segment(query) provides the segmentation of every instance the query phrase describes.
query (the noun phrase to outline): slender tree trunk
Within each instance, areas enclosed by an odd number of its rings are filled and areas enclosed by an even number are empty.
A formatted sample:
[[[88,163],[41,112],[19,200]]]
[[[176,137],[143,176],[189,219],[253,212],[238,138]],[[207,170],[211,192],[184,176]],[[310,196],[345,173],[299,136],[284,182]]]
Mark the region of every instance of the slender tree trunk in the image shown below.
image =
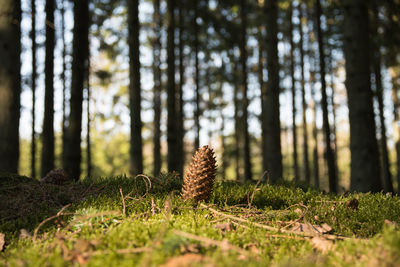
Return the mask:
[[[21,78],[20,70],[21,62],[20,64],[21,45],[20,41],[21,35],[20,22],[21,24],[21,2],[18,0],[3,0],[0,6],[0,28],[2,31],[2,36],[0,39],[0,56],[1,60],[0,69],[0,160],[0,171],[4,171],[17,173],[19,160],[19,130],[20,108]]]
[[[383,91],[381,72],[381,58],[380,49],[377,38],[378,34],[378,14],[377,5],[375,2],[371,1],[373,17],[371,21],[371,26],[372,54],[372,71],[374,75],[375,93],[377,98],[379,114],[380,126],[380,131],[381,139],[380,141],[383,179],[383,186],[385,192],[393,192],[392,175],[390,169],[390,160],[388,151],[385,120],[384,112]]]
[[[223,93],[223,83],[221,82],[219,86],[218,92],[219,96],[219,115],[221,119],[220,132],[220,140],[221,144],[220,146],[221,152],[220,150],[221,158],[221,165],[220,163],[221,177],[226,180],[227,159],[226,152],[226,144],[224,132],[225,126],[225,117],[223,111],[224,106]]]
[[[32,89],[32,123],[31,146],[31,177],[36,179],[36,135],[35,131],[36,119],[35,113],[36,107],[36,80],[37,76],[36,63],[36,46],[37,48],[36,39],[36,4],[35,0],[31,0],[31,9],[32,23],[31,36],[32,46],[31,50],[32,56],[32,68],[31,79],[32,85],[31,83]]]
[[[343,0],[344,20],[344,51],[346,63],[346,86],[348,97],[350,128],[351,168],[351,190],[363,192],[376,192],[382,190],[382,185],[380,175],[379,157],[372,100],[372,93],[370,81],[370,75],[368,21],[367,5],[365,1],[361,0]]]
[[[317,103],[315,95],[315,71],[310,71],[311,96],[312,97],[313,105],[313,131],[312,131],[314,143],[313,152],[313,162],[314,184],[315,188],[319,188],[319,164],[318,143],[318,138],[317,117]]]
[[[280,111],[279,95],[280,91],[279,82],[279,67],[278,52],[277,48],[278,42],[277,36],[278,32],[277,17],[278,11],[277,0],[271,0],[266,2],[265,3],[266,25],[267,30],[266,43],[268,79],[265,105],[264,109],[266,114],[263,118],[264,122],[262,132],[265,139],[263,150],[263,169],[268,171],[271,181],[275,181],[278,179],[282,178],[282,155],[281,148],[280,125]]]
[[[179,82],[178,97],[177,99],[178,103],[177,108],[178,108],[177,112],[178,116],[177,122],[177,126],[179,138],[178,143],[179,144],[178,155],[180,155],[179,160],[179,167],[178,171],[183,177],[184,173],[184,160],[185,156],[184,149],[184,118],[183,105],[184,107],[183,98],[183,88],[185,80],[184,75],[184,43],[183,37],[184,27],[183,9],[185,4],[183,0],[179,1],[179,15],[178,13],[179,19]]]
[[[325,142],[326,156],[327,164],[328,168],[329,188],[329,192],[337,192],[337,176],[335,166],[334,152],[332,147],[331,140],[331,132],[329,123],[328,112],[327,95],[326,91],[325,68],[325,59],[323,38],[322,34],[321,25],[321,18],[322,12],[320,2],[320,0],[316,0],[316,24],[318,40],[319,58],[320,75],[321,85],[321,93],[322,97],[321,102],[323,117],[323,126]]]
[[[197,21],[198,15],[198,10],[197,12],[198,4],[198,0],[194,0],[194,9],[195,11],[193,25],[194,23],[194,39],[195,61],[195,110],[194,114],[195,134],[195,151],[200,145],[200,108],[199,79],[200,79],[199,74],[199,46],[198,33],[199,29]]]
[[[154,0],[154,27],[155,37],[153,45],[153,64],[154,86],[154,97],[153,101],[154,105],[154,124],[153,147],[153,154],[154,160],[153,175],[156,176],[160,173],[162,163],[161,158],[161,146],[160,142],[161,134],[160,124],[161,118],[161,71],[160,67],[161,63],[160,57],[161,53],[161,31],[162,23],[160,11],[160,0]]]
[[[42,138],[41,176],[43,177],[54,168],[54,58],[55,36],[54,20],[55,0],[46,0],[45,10],[46,14],[46,35],[45,48],[46,52],[45,59],[45,85],[44,116]]]
[[[299,178],[298,153],[297,148],[297,135],[296,116],[297,112],[296,103],[296,97],[295,74],[294,76],[295,70],[294,53],[295,47],[293,39],[293,26],[292,17],[293,9],[291,4],[289,8],[289,15],[288,13],[289,21],[289,31],[290,53],[290,69],[291,83],[292,105],[292,121],[293,155],[293,160],[294,178],[296,182]]]
[[[394,124],[394,128],[395,136],[397,136],[397,139],[395,140],[396,160],[396,166],[398,187],[397,189],[398,195],[400,191],[400,139],[399,141],[400,133],[400,127],[398,126],[399,120],[399,110],[400,104],[398,96],[398,91],[399,85],[397,81],[397,77],[395,72],[392,68],[390,69],[392,84],[392,90],[393,106]]]
[[[247,9],[246,5],[245,0],[241,0],[241,28],[240,51],[240,58],[242,70],[242,83],[243,105],[243,122],[244,124],[242,129],[244,138],[244,180],[252,180],[252,175],[250,155],[250,139],[248,129],[248,108],[247,85],[247,61],[246,40],[247,18]]]
[[[90,40],[88,43],[88,61],[86,73],[87,77],[86,78],[86,82],[87,100],[86,98],[87,104],[87,115],[86,113],[87,119],[87,125],[86,141],[87,149],[86,151],[87,155],[86,159],[87,171],[87,177],[91,177],[92,172],[91,141],[91,134],[90,128],[91,130],[90,103],[91,96],[90,81]]]
[[[71,92],[69,122],[66,132],[65,160],[63,163],[64,168],[71,178],[77,180],[79,179],[81,171],[80,165],[81,161],[81,146],[82,112],[83,93],[87,67],[88,63],[88,37],[89,21],[88,0],[80,0],[74,2],[74,17],[73,40],[72,67]]]
[[[130,151],[131,174],[136,175],[143,172],[142,136],[141,135],[142,128],[141,113],[141,96],[140,73],[140,61],[139,59],[140,55],[139,46],[140,48],[139,37],[140,26],[139,21],[139,13],[138,8],[139,4],[139,0],[135,0],[131,1],[128,1],[128,28],[129,34],[128,34],[130,57],[130,71],[129,75],[130,81],[129,89],[130,97],[131,130]]]
[[[237,63],[233,52],[231,56],[231,61],[233,65],[233,79],[234,85],[233,83],[234,91],[233,97],[234,107],[234,119],[235,129],[234,134],[235,140],[234,144],[235,144],[234,150],[235,160],[235,167],[236,181],[239,181],[241,176],[241,172],[240,155],[241,157],[240,149],[241,137],[239,133],[240,129],[240,118],[239,113],[240,105],[238,96],[239,88],[237,75],[238,77],[238,72]]]
[[[340,175],[338,164],[338,155],[337,134],[337,129],[336,125],[337,125],[336,113],[335,92],[334,73],[333,64],[333,60],[332,49],[329,58],[330,66],[329,68],[331,73],[330,74],[331,92],[330,99],[332,110],[332,119],[333,117],[332,124],[332,129],[333,141],[334,149],[335,167],[336,173],[338,177],[340,177],[339,173]]]
[[[177,114],[176,113],[176,99],[175,76],[175,53],[174,55],[175,47],[174,41],[175,39],[174,35],[175,27],[174,15],[175,5],[175,0],[167,0],[168,27],[167,30],[168,35],[167,40],[167,58],[168,70],[167,74],[168,78],[167,91],[167,99],[168,113],[167,126],[168,130],[167,134],[168,150],[168,171],[170,172],[179,170],[179,157],[183,156],[177,153],[179,144],[178,143],[178,139],[176,125]]]
[[[307,105],[305,94],[305,79],[304,62],[304,58],[303,33],[303,25],[302,21],[304,17],[302,5],[302,1],[300,1],[298,6],[299,18],[299,32],[300,38],[299,42],[300,54],[301,79],[301,84],[302,106],[303,132],[303,173],[304,179],[307,184],[310,184],[310,169],[309,165],[308,146],[308,131],[306,114],[307,110]]]
[[[66,142],[65,140],[66,132],[66,89],[66,78],[65,74],[66,70],[66,52],[65,31],[65,2],[64,0],[62,1],[61,10],[61,25],[62,47],[62,70],[61,74],[62,88],[62,161],[63,163],[65,161],[64,156]]]

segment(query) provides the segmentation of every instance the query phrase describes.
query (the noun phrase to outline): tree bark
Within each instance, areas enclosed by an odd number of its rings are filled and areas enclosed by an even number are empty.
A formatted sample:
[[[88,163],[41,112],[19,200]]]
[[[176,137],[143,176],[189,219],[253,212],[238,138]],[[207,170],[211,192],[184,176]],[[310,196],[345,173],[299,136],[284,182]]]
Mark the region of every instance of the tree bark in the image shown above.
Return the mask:
[[[247,57],[246,44],[247,38],[246,40],[247,18],[247,9],[246,5],[245,0],[241,0],[240,5],[241,3],[241,28],[240,51],[240,58],[242,70],[242,83],[243,105],[243,122],[244,124],[242,128],[244,139],[244,180],[252,180],[252,175],[250,153],[250,139],[248,129],[248,108],[247,85]]]
[[[301,85],[302,107],[303,133],[303,176],[306,183],[310,185],[310,169],[309,165],[308,144],[308,131],[306,114],[307,110],[307,104],[305,94],[305,77],[304,62],[304,58],[303,33],[303,26],[302,21],[304,17],[303,12],[302,5],[302,1],[300,1],[298,6],[299,18],[299,32],[300,38],[299,42],[300,54],[301,79]]]
[[[377,5],[375,2],[371,1],[373,18],[372,16],[370,28],[371,34],[372,46],[371,44],[372,52],[372,71],[374,75],[375,92],[378,104],[379,117],[380,123],[380,134],[381,138],[380,142],[380,148],[382,164],[383,183],[384,191],[387,192],[393,192],[392,175],[390,169],[390,160],[388,151],[387,142],[385,119],[384,111],[383,90],[381,72],[381,58],[380,47],[377,39],[379,34],[378,29],[378,14]]]
[[[62,157],[62,162],[66,161],[65,160],[65,154],[64,156],[65,151],[65,147],[66,143],[65,139],[66,133],[66,122],[67,118],[66,113],[66,77],[65,73],[67,68],[66,67],[66,52],[65,31],[65,2],[64,0],[62,1],[61,12],[61,22],[62,54],[62,70],[61,74],[62,88],[62,153],[61,151]]]
[[[362,0],[347,0],[343,2],[344,18],[344,51],[346,63],[346,86],[348,97],[350,128],[351,170],[351,190],[363,192],[377,192],[383,189],[380,177],[380,172],[378,148],[376,137],[376,131],[372,100],[372,93],[370,81],[370,75],[368,23],[368,16],[366,2]]]
[[[194,23],[194,39],[195,61],[195,110],[194,114],[195,134],[195,151],[200,145],[200,107],[199,78],[200,80],[199,73],[199,46],[198,33],[199,29],[197,21],[198,15],[198,1],[194,0],[194,9],[195,11],[193,25]]]
[[[276,0],[265,1],[266,28],[267,28],[266,40],[267,64],[268,75],[267,90],[264,105],[265,115],[263,118],[264,121],[262,129],[263,133],[263,137],[265,140],[263,150],[263,169],[268,171],[270,179],[273,182],[281,178],[282,178],[282,157],[281,148],[280,125],[280,111],[279,95],[280,91],[279,80],[279,65],[277,45],[278,45],[277,32],[278,34],[277,17],[278,9]]]
[[[140,73],[140,53],[139,49],[140,45],[139,40],[139,33],[140,29],[138,8],[139,4],[139,0],[133,0],[131,1],[127,1],[128,5],[128,37],[130,57],[130,67],[129,76],[130,82],[129,86],[130,104],[131,133],[130,140],[130,162],[131,174],[136,175],[143,172],[142,136],[141,133],[142,129],[141,112],[141,96]]]
[[[329,189],[330,192],[337,192],[337,176],[335,166],[334,152],[332,146],[330,124],[329,126],[328,110],[325,75],[325,59],[324,46],[321,25],[321,18],[322,12],[320,2],[320,0],[316,0],[316,24],[318,40],[319,60],[320,73],[321,87],[321,93],[322,97],[321,102],[323,117],[323,126],[325,142],[325,150],[328,169]]]
[[[45,8],[46,18],[45,29],[46,27],[45,56],[45,89],[44,112],[44,116],[42,138],[41,172],[41,177],[43,177],[54,168],[54,58],[55,36],[54,16],[55,4],[55,0],[46,0]]]
[[[32,124],[31,129],[32,127],[31,140],[31,177],[36,179],[36,134],[35,130],[36,120],[36,113],[35,115],[36,107],[36,80],[37,76],[36,63],[37,59],[36,58],[36,46],[37,48],[36,39],[36,0],[31,0],[31,39],[32,45],[31,49],[32,57],[32,68],[31,79],[32,101]]]
[[[185,4],[183,0],[179,1],[179,14],[178,12],[179,20],[179,82],[177,98],[178,103],[177,108],[177,113],[178,117],[177,121],[178,139],[179,148],[178,146],[179,161],[179,165],[178,172],[184,177],[184,160],[185,156],[184,147],[184,118],[183,105],[184,107],[183,98],[183,88],[185,79],[184,76],[184,39],[183,41],[184,23],[183,10]]]
[[[74,2],[74,17],[73,40],[72,65],[71,91],[70,106],[70,112],[66,134],[65,159],[63,163],[64,168],[71,178],[77,180],[80,178],[81,168],[80,169],[81,157],[81,145],[82,113],[83,93],[87,67],[88,63],[88,33],[89,23],[88,0],[80,0]]]
[[[19,130],[20,108],[21,80],[20,68],[21,64],[20,60],[21,48],[21,30],[20,26],[21,20],[21,2],[18,0],[4,0],[0,6],[0,27],[1,31],[0,46],[0,56],[1,60],[0,67],[0,154],[0,171],[4,171],[17,173],[19,160]]]
[[[154,6],[154,29],[155,37],[153,45],[153,64],[154,86],[154,96],[153,100],[154,108],[154,124],[153,147],[153,155],[154,159],[153,166],[153,175],[156,176],[160,173],[162,161],[161,160],[161,143],[160,145],[161,131],[160,127],[161,121],[161,81],[162,78],[160,64],[161,66],[160,54],[161,56],[161,31],[162,23],[160,11],[160,0],[154,0],[153,4]]]
[[[175,7],[175,0],[167,0],[168,27],[167,30],[168,37],[167,38],[167,59],[168,69],[167,74],[168,78],[167,91],[167,97],[168,115],[167,124],[168,160],[168,171],[170,172],[179,170],[179,157],[183,156],[177,153],[179,144],[178,143],[177,129],[176,121],[177,117],[176,110],[176,99],[175,76],[175,43],[174,45],[175,37],[174,33],[175,29],[174,13]]]
[[[297,146],[297,135],[296,116],[297,112],[296,103],[296,97],[295,74],[294,76],[295,70],[294,53],[295,47],[293,39],[293,27],[292,16],[293,11],[292,4],[290,4],[288,18],[289,16],[289,31],[290,53],[290,71],[291,83],[292,105],[292,127],[293,149],[293,163],[294,177],[295,181],[298,181],[299,177],[298,155]]]

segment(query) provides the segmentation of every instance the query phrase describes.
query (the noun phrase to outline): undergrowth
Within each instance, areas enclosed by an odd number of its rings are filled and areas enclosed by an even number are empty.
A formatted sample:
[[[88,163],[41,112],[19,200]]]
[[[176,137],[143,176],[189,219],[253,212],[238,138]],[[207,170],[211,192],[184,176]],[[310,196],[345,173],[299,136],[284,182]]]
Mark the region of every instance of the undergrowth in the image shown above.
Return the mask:
[[[245,266],[395,266],[400,264],[400,233],[397,226],[400,222],[400,198],[389,194],[353,194],[339,195],[327,194],[311,189],[303,190],[291,185],[242,184],[231,182],[216,182],[210,201],[197,205],[183,201],[180,196],[181,180],[176,174],[163,174],[156,178],[141,176],[134,178],[124,176],[83,180],[78,183],[59,185],[45,184],[29,178],[3,173],[0,177],[0,231],[5,237],[5,245],[0,247],[0,266],[64,266],[77,265],[100,266]],[[329,228],[326,232],[316,233],[315,229],[325,224]]]

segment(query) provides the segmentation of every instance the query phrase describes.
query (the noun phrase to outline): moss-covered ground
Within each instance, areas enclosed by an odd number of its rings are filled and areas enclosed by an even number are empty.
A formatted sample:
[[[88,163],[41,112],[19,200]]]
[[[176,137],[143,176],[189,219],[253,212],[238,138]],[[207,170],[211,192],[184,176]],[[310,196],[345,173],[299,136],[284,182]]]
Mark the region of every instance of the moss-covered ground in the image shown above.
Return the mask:
[[[400,222],[400,198],[389,194],[354,194],[336,195],[326,194],[312,189],[302,190],[290,184],[277,185],[243,184],[228,182],[217,182],[209,202],[197,204],[183,201],[180,196],[180,178],[165,174],[155,178],[140,176],[135,178],[117,177],[98,179],[85,179],[80,182],[63,185],[44,184],[29,178],[6,174],[1,174],[0,179],[0,266],[160,266],[386,266],[400,266],[400,232],[397,226]]]

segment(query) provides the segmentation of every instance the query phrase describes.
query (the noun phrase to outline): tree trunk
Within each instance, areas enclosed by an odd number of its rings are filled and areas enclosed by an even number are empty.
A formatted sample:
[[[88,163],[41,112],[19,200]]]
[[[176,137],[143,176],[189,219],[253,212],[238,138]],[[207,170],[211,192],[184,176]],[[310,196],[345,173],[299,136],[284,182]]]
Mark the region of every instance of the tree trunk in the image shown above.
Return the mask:
[[[334,151],[335,167],[336,173],[338,177],[340,177],[339,173],[340,175],[338,164],[338,155],[337,134],[337,126],[336,128],[337,123],[336,114],[335,93],[334,73],[333,64],[333,60],[332,49],[329,58],[330,66],[329,68],[331,73],[330,73],[331,93],[330,99],[332,110],[332,119],[333,117],[332,124],[332,131]]]
[[[44,112],[44,116],[42,138],[42,146],[41,169],[41,177],[43,177],[54,168],[54,57],[55,37],[54,18],[55,0],[46,0],[45,10],[46,16],[46,21],[45,25],[46,31],[45,52],[46,50],[45,59],[45,89]]]
[[[153,64],[154,86],[154,97],[153,101],[154,105],[154,124],[153,147],[153,155],[154,159],[153,166],[153,175],[156,176],[160,173],[162,163],[161,160],[161,146],[160,142],[161,134],[160,124],[161,118],[161,78],[162,80],[160,67],[161,63],[160,57],[161,53],[161,31],[162,23],[160,11],[160,0],[154,0],[154,27],[155,37],[153,45]]]
[[[240,155],[241,157],[240,149],[241,137],[239,133],[240,129],[240,118],[239,114],[240,106],[240,102],[238,96],[239,89],[238,82],[238,69],[236,59],[234,54],[233,52],[230,56],[232,65],[233,65],[232,70],[233,68],[233,84],[234,90],[233,94],[234,110],[234,122],[235,126],[234,137],[235,138],[234,143],[234,147],[235,167],[236,181],[239,181],[241,176],[241,172]]]
[[[66,142],[65,140],[66,132],[66,119],[67,121],[66,114],[66,78],[65,74],[66,70],[66,52],[65,31],[65,2],[64,0],[62,1],[61,12],[61,22],[62,54],[62,70],[61,74],[62,88],[62,154],[62,161],[63,163],[65,161],[64,156]]]
[[[86,141],[87,149],[86,151],[87,155],[86,159],[87,171],[87,177],[91,177],[92,171],[91,140],[91,134],[90,136],[91,130],[90,132],[91,127],[90,108],[90,102],[91,96],[90,91],[91,93],[90,84],[90,40],[88,43],[88,61],[86,73],[87,77],[86,78],[86,87],[87,97],[86,101],[87,103],[87,107],[86,111],[87,111],[86,117],[87,115],[87,123],[86,128],[87,126]]]
[[[266,97],[264,104],[265,116],[263,116],[264,123],[262,129],[263,133],[263,137],[265,140],[263,150],[263,169],[268,171],[271,181],[275,181],[282,178],[282,156],[281,149],[280,126],[280,111],[279,95],[280,91],[279,82],[279,65],[277,45],[278,45],[277,32],[278,34],[277,17],[278,9],[276,0],[273,0],[265,2],[266,26],[267,30],[266,41],[267,46],[266,50],[267,54],[267,63],[268,77]]]
[[[83,93],[87,67],[88,63],[88,29],[89,23],[88,0],[74,1],[74,17],[73,40],[72,65],[71,91],[70,106],[70,112],[66,134],[65,159],[63,163],[64,168],[71,178],[78,180],[80,177],[81,167],[80,169],[81,157],[81,145],[82,113]]]
[[[197,21],[198,13],[198,1],[194,0],[194,11],[195,9],[194,19],[193,24],[194,22],[194,39],[195,61],[195,110],[194,114],[195,134],[195,151],[200,145],[200,108],[199,79],[200,79],[199,74],[199,46],[198,33],[199,29]]]
[[[370,75],[368,23],[368,16],[366,2],[362,0],[343,0],[344,22],[344,51],[346,63],[346,86],[348,97],[350,128],[351,170],[351,190],[363,192],[379,192],[382,188],[380,176],[379,157],[372,100],[372,93],[370,81]]]
[[[141,135],[142,128],[141,113],[141,96],[140,73],[140,67],[139,34],[140,28],[138,12],[139,2],[138,0],[134,0],[132,1],[128,1],[128,39],[130,56],[129,69],[129,76],[130,82],[129,86],[130,104],[131,133],[130,140],[130,162],[131,174],[136,175],[143,172],[142,136]]]
[[[313,168],[314,184],[315,188],[319,188],[319,164],[318,143],[318,138],[317,117],[317,103],[315,95],[315,71],[313,70],[314,71],[310,71],[310,77],[311,95],[313,103],[313,131],[312,131],[314,143],[313,152]],[[313,65],[312,63],[309,64]]]
[[[177,110],[177,116],[178,114],[177,123],[177,127],[179,139],[178,140],[179,147],[177,152],[179,156],[179,166],[178,171],[183,178],[184,174],[184,154],[185,156],[184,149],[184,128],[183,97],[184,75],[184,48],[183,50],[184,42],[183,38],[184,24],[183,11],[185,3],[181,0],[179,3],[179,15],[178,13],[179,19],[179,83],[177,101],[178,101]]]
[[[399,108],[400,104],[398,96],[398,91],[399,85],[397,81],[397,77],[395,71],[392,69],[390,69],[392,85],[393,110],[394,120],[394,128],[395,136],[397,136],[397,139],[395,140],[396,160],[396,166],[398,187],[397,190],[398,194],[400,191],[400,139],[399,141],[400,133],[400,127],[398,126],[399,120]]]
[[[294,76],[295,70],[294,53],[295,47],[293,39],[293,27],[292,16],[293,11],[292,4],[290,4],[288,17],[289,21],[289,31],[290,53],[290,71],[291,83],[292,105],[292,122],[293,154],[293,158],[294,180],[298,182],[299,176],[298,158],[297,145],[297,135],[296,116],[297,112],[296,103],[296,97],[295,74]]]
[[[328,112],[327,95],[326,91],[325,68],[325,59],[323,38],[322,34],[321,25],[321,18],[322,12],[320,2],[320,0],[316,0],[316,24],[318,40],[319,58],[320,75],[321,85],[321,93],[322,97],[321,102],[323,117],[323,126],[325,142],[325,150],[328,169],[329,189],[330,192],[337,192],[337,176],[335,166],[335,162],[334,153],[331,142],[331,132],[329,123]]]
[[[32,127],[31,142],[31,177],[36,179],[36,132],[35,134],[36,116],[35,112],[36,108],[36,80],[37,76],[36,63],[36,46],[37,48],[36,39],[36,4],[35,0],[31,0],[31,19],[32,25],[31,34],[32,48],[31,46],[32,60],[31,86],[32,90],[32,124],[31,129]]]
[[[305,94],[305,82],[304,59],[303,35],[303,26],[302,21],[304,17],[302,5],[302,1],[300,1],[298,6],[299,16],[299,32],[300,38],[299,42],[300,54],[301,79],[301,84],[302,106],[303,132],[303,176],[306,183],[310,185],[310,169],[309,165],[308,146],[308,131],[306,114],[307,110],[307,104]]]
[[[21,31],[20,27],[21,19],[21,2],[18,0],[3,0],[0,6],[0,28],[2,32],[2,36],[0,39],[0,56],[1,60],[0,67],[0,154],[0,171],[4,171],[17,173],[19,160],[19,130],[20,108],[21,80],[20,68],[21,64],[20,60],[21,48]]]
[[[175,45],[174,43],[175,39],[174,35],[175,27],[174,15],[175,5],[175,1],[171,0],[167,0],[168,27],[167,30],[168,37],[167,38],[167,58],[168,70],[167,74],[168,78],[167,91],[167,97],[168,115],[167,124],[168,160],[168,171],[170,172],[179,170],[179,157],[183,156],[177,153],[179,144],[178,145],[177,126],[176,121],[177,117],[176,110],[176,99],[175,76]]]
[[[247,9],[246,5],[245,0],[241,0],[241,28],[240,51],[240,56],[242,71],[242,82],[243,104],[243,122],[244,124],[242,128],[244,139],[244,180],[252,180],[252,175],[250,153],[250,139],[248,129],[248,108],[247,85],[247,57],[246,44],[247,38],[246,40],[247,18]]]
[[[380,148],[382,164],[383,183],[384,191],[387,192],[393,192],[392,175],[390,169],[390,160],[388,151],[387,142],[385,119],[384,113],[383,90],[381,72],[381,57],[379,44],[377,39],[379,34],[378,29],[378,14],[377,5],[375,2],[371,1],[373,17],[371,21],[371,26],[372,54],[372,71],[374,75],[375,93],[377,98],[379,114],[380,126],[380,133],[381,137],[380,144]]]

